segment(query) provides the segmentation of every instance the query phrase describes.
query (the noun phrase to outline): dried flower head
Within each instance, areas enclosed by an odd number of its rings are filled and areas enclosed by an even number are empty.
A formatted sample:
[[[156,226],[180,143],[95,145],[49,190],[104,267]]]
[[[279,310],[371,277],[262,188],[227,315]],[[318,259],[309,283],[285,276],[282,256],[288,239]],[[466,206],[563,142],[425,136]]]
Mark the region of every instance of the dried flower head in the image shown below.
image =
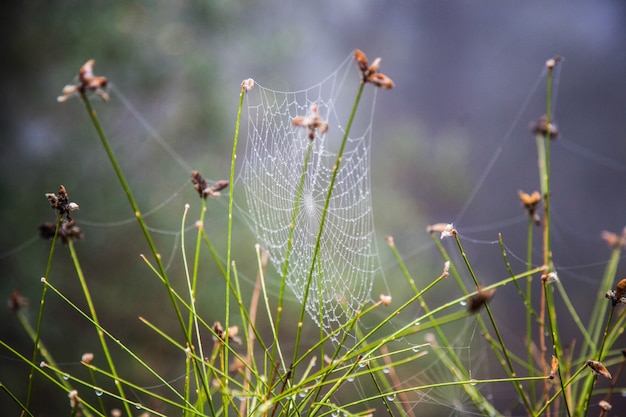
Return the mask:
[[[230,326],[226,332],[223,327],[219,321],[216,321],[213,326],[213,330],[214,334],[213,337],[214,342],[223,342],[227,336],[229,341],[233,341],[239,344],[242,344],[242,341],[240,337],[238,337],[238,326]]]
[[[595,376],[600,375],[608,379],[612,379],[612,377],[610,373],[602,363],[598,361],[590,360],[585,361],[585,365],[589,367],[592,371]]]
[[[366,54],[357,48],[354,53],[354,57],[360,71],[361,71],[362,83],[370,83],[378,87],[385,89],[391,89],[394,85],[393,81],[387,76],[379,72],[380,66],[381,58],[376,58],[370,66]]]
[[[622,278],[617,284],[615,289],[607,291],[606,297],[612,301],[613,306],[616,306],[618,304],[626,304],[626,278]]]
[[[203,177],[198,171],[193,171],[191,175],[191,180],[194,185],[194,189],[198,192],[200,197],[204,199],[207,197],[218,198],[222,194],[219,192],[229,186],[229,182],[225,180],[221,180],[214,183],[214,184],[209,187],[207,181]]]
[[[94,357],[94,355],[93,353],[87,352],[88,353],[84,353],[81,358],[81,362],[85,364],[90,364],[92,361]]]
[[[58,196],[53,193],[46,193],[45,196],[49,201],[52,208],[58,211],[60,216],[65,216],[68,221],[72,221],[70,214],[71,211],[75,211],[79,209],[78,204],[69,201],[69,197],[65,187],[61,185],[58,192]]]
[[[619,236],[617,234],[607,231],[603,231],[601,234],[602,239],[606,241],[610,248],[615,249],[623,249],[626,245],[626,228],[624,228]]]
[[[62,243],[66,244],[70,241],[75,241],[80,239],[84,236],[81,230],[78,226],[76,226],[74,220],[68,221],[62,223],[59,229],[58,234],[58,238],[61,239]],[[57,224],[46,222],[39,225],[39,234],[42,238],[47,240],[53,238],[55,234]]]
[[[444,269],[443,267],[442,275],[440,275],[444,278],[448,277],[449,273],[450,265],[450,261],[446,261],[444,264]]]
[[[10,297],[8,301],[8,307],[15,313],[28,306],[28,300],[22,296],[20,291],[18,289],[14,289],[11,293]]]
[[[551,366],[551,370],[549,376],[550,379],[552,379],[556,376],[558,369],[559,362],[555,355],[552,355]]]
[[[495,293],[496,289],[492,288],[487,290],[483,290],[479,287],[476,294],[469,298],[467,302],[467,309],[469,313],[474,314],[478,313],[493,297]]]
[[[68,396],[70,400],[70,406],[73,410],[75,408],[80,404],[81,400],[79,396],[78,395],[77,390],[73,390],[68,393]]]
[[[58,102],[63,102],[65,101],[76,93],[80,93],[82,95],[89,91],[94,93],[99,96],[102,100],[107,101],[109,100],[109,95],[105,90],[107,86],[108,82],[107,78],[102,76],[94,76],[93,69],[95,62],[94,58],[88,61],[80,68],[78,78],[78,83],[73,85],[68,85],[63,88],[61,96],[57,97]]]
[[[563,57],[559,55],[556,55],[556,56],[547,60],[545,66],[546,64],[546,68],[550,71],[552,71],[558,62],[561,62],[563,59]]]
[[[535,191],[530,194],[526,193],[522,190],[518,190],[518,195],[522,204],[526,210],[528,214],[533,220],[537,226],[541,226],[541,220],[537,212],[537,207],[541,200],[540,192]]]
[[[310,116],[297,116],[292,119],[292,125],[294,126],[308,129],[308,140],[314,140],[316,131],[323,135],[327,132],[329,128],[329,124],[320,117],[318,104],[312,103],[309,108]]]
[[[610,411],[612,408],[612,406],[608,401],[604,400],[600,400],[598,404],[600,408],[604,411]]]
[[[546,138],[555,139],[559,136],[559,131],[556,125],[551,122],[549,123],[546,115],[542,115],[537,122],[531,124],[530,128],[533,133],[537,136],[542,136]]]
[[[249,78],[241,82],[241,84],[242,90],[246,92],[250,91],[254,86],[255,84],[254,80],[251,78]]]
[[[392,297],[390,295],[380,294],[379,299],[380,299],[380,303],[385,306],[389,306],[390,305],[392,301]]]

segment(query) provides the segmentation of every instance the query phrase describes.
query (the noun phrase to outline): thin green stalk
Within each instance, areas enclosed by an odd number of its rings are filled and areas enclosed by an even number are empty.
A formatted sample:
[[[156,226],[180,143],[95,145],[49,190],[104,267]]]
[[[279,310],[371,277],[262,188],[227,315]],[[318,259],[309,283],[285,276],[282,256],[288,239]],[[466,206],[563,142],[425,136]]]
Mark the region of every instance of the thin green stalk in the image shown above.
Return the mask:
[[[502,353],[506,362],[508,368],[508,372],[511,377],[516,377],[517,375],[501,334],[494,317],[488,302],[484,306],[494,330],[499,343],[502,349]],[[463,259],[475,285],[479,289],[480,285],[468,259],[459,238],[458,234],[454,230],[453,235]],[[529,413],[532,409],[532,406],[529,401],[529,399],[522,386],[521,383],[513,383],[514,386],[518,394],[520,400],[521,400]]]
[[[94,304],[89,290],[77,255],[72,241],[68,241],[68,247],[84,295],[87,302],[91,317],[98,328],[101,327],[98,318]],[[120,397],[123,399],[124,407],[128,416],[132,416],[132,414],[122,386],[119,382],[118,374],[113,360],[110,354],[106,340],[102,331],[97,328],[97,334],[104,354],[114,379],[114,383],[118,391]]]
[[[22,410],[21,413],[23,415],[25,414],[31,417],[35,417],[34,416],[28,409],[28,407],[19,400],[12,391],[10,391],[6,385],[4,383],[0,382],[0,387],[18,406]]]
[[[80,96],[110,161],[137,219],[141,229],[153,255],[157,264],[163,282],[166,287],[172,305],[175,311],[179,324],[189,346],[193,345],[192,340],[188,338],[185,324],[180,310],[173,295],[173,291],[160,255],[156,247],[136,201],[127,181],[104,132],[96,113],[85,93],[81,93]],[[212,412],[214,413],[212,402],[209,389],[205,382],[202,386],[210,406]],[[197,372],[201,373],[201,368],[198,362],[194,360],[194,366]]]
[[[235,171],[235,166],[237,155],[239,132],[244,98],[246,90],[242,85],[240,92],[235,129],[233,140],[233,145],[231,159],[231,166],[229,180],[230,187],[228,214],[227,248],[226,273],[225,308],[225,329],[228,329],[230,324],[230,296],[229,292],[231,288],[230,278],[231,274],[232,244],[232,231],[233,211],[234,193]],[[222,390],[222,400],[224,417],[228,417],[229,407],[225,406],[229,402],[228,377],[222,380],[223,385]],[[223,367],[228,370],[229,345],[228,336],[224,341]]]
[[[532,340],[533,309],[532,304],[532,276],[529,276],[526,282],[525,302],[527,303],[526,310],[526,340],[529,342]],[[526,262],[526,270],[531,270],[533,263],[532,258],[534,227],[535,223],[533,219],[529,215],[527,229],[527,239]],[[527,365],[530,373],[535,375],[535,363],[530,343],[527,343]],[[536,385],[534,381],[530,383],[530,397],[534,403],[536,399]]]
[[[314,250],[302,301],[302,306],[299,318],[294,351],[294,363],[297,358],[301,335],[303,321],[311,283],[314,273],[316,265],[317,257],[319,253],[321,245],[320,244],[329,207],[334,186],[342,159],[343,153],[356,114],[365,84],[362,80],[360,84],[344,134],[333,170],[326,197],[324,208],[321,215],[320,224],[316,240],[316,244]],[[320,288],[321,283],[318,283],[318,288]]]
[[[41,296],[33,347],[32,361],[34,364],[37,360],[37,355],[39,348],[41,328],[45,303],[45,299],[47,290],[44,285]],[[52,260],[55,249],[59,231],[63,219],[63,215],[58,215],[54,236],[53,235],[51,246],[48,257],[44,278],[48,279],[52,264]],[[31,369],[29,373],[26,399],[25,404],[26,408],[29,408],[31,399],[34,370]],[[20,414],[23,416],[24,412]]]

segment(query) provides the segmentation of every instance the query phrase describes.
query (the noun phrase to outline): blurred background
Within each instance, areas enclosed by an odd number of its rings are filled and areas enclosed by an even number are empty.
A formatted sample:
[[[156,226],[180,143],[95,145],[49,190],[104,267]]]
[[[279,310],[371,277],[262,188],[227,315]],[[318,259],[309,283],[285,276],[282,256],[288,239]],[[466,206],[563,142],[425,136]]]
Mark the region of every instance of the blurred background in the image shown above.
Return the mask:
[[[86,236],[76,247],[104,325],[166,375],[180,375],[179,353],[165,344],[136,319],[140,315],[175,333],[175,316],[162,307],[167,294],[138,256],[149,251],[79,99],[57,104],[56,98],[86,60],[96,58],[95,74],[106,75],[114,86],[111,102],[94,104],[144,213],[154,210],[147,223],[160,231],[156,240],[174,276],[182,274],[177,236],[185,203],[193,203],[190,218],[198,218],[199,201],[189,182],[190,169],[197,169],[210,179],[227,179],[240,83],[250,76],[265,87],[281,90],[305,89],[330,74],[357,47],[372,58],[383,57],[381,70],[395,81],[395,89],[377,94],[372,143],[372,184],[376,226],[388,282],[400,277],[382,238],[391,234],[416,278],[431,279],[440,273],[442,262],[424,228],[431,223],[454,222],[467,244],[466,250],[485,285],[507,276],[497,245],[492,244],[501,231],[518,269],[524,256],[526,221],[516,191],[538,189],[536,146],[527,126],[545,113],[545,82],[541,77],[546,60],[558,54],[566,58],[559,70],[555,115],[561,134],[553,144],[554,257],[560,277],[583,318],[589,310],[610,251],[600,237],[602,229],[619,233],[626,224],[626,3],[617,0],[503,3],[491,0],[483,3],[359,0],[301,2],[218,0],[213,1],[131,2],[111,0],[105,3],[70,1],[3,2],[0,6],[2,36],[0,78],[0,161],[3,231],[0,235],[0,292],[6,299],[15,287],[30,301],[29,318],[35,323],[50,243],[37,238],[37,225],[56,218],[44,195],[64,185],[81,210],[74,216]],[[47,297],[42,338],[66,369],[80,371],[80,355],[98,346],[92,327],[54,296]],[[219,319],[225,289],[209,258],[200,288],[200,309],[210,322]],[[57,248],[49,280],[83,308],[84,302],[68,251]],[[245,276],[254,278],[254,238],[241,222],[235,233],[235,255]],[[0,380],[22,397],[28,369],[4,351],[0,357]],[[0,336],[30,357],[28,337],[8,308],[1,311]],[[37,415],[56,415],[56,409],[66,410],[68,400],[38,378]],[[211,203],[206,227],[224,255],[225,203]],[[512,305],[503,293],[493,300],[505,317],[519,313],[522,302]],[[182,159],[176,159],[153,140],[152,128]],[[15,415],[16,409],[4,398],[0,402],[1,415]],[[145,125],[137,121],[124,98],[144,117]],[[515,335],[515,319],[505,326]]]

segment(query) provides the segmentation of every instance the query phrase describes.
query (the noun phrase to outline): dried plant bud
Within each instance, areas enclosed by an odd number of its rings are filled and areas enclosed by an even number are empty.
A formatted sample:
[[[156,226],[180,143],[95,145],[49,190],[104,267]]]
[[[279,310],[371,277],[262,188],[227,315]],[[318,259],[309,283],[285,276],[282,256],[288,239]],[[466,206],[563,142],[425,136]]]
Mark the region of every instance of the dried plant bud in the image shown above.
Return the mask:
[[[194,186],[194,188],[199,194],[200,198],[206,198],[206,195],[204,194],[204,190],[208,188],[208,185],[206,181],[203,177],[199,172],[200,171],[193,171],[191,174],[191,180]]]
[[[441,276],[444,278],[448,277],[449,273],[450,263],[450,261],[446,261],[444,264],[444,266],[443,271]]]
[[[616,286],[615,290],[608,290],[605,296],[612,301],[612,305],[615,306],[618,304],[626,304],[626,278],[624,278],[618,282]]]
[[[64,222],[60,226],[58,234],[58,238],[61,239],[62,243],[66,244],[70,241],[75,241],[80,239],[84,236],[81,230],[78,226],[76,226],[74,220],[70,221]],[[38,228],[40,237],[46,240],[51,239],[54,237],[56,229],[56,224],[47,222],[41,224]]]
[[[235,342],[240,345],[242,344],[242,340],[241,339],[238,335],[238,326],[234,325],[236,326],[230,326],[226,334],[228,338],[229,341],[231,341]]]
[[[94,357],[94,355],[93,353],[87,352],[88,353],[84,353],[81,358],[81,362],[85,364],[90,364],[92,361]]]
[[[354,53],[354,57],[357,64],[361,72],[365,72],[368,70],[368,66],[369,66],[367,57],[364,52],[363,53],[360,49],[356,49]]]
[[[71,211],[79,210],[79,204],[69,201],[69,197],[65,187],[61,185],[58,192],[58,196],[53,193],[46,193],[45,196],[49,201],[52,208],[58,211],[60,216],[65,216],[68,221],[72,221],[70,214]]]
[[[309,110],[310,116],[297,116],[292,119],[292,125],[296,127],[304,128],[308,129],[308,134],[307,136],[310,141],[314,140],[316,131],[321,135],[323,135],[327,132],[329,128],[329,124],[320,117],[318,105],[315,103],[311,103]]]
[[[600,408],[604,411],[610,411],[612,408],[612,406],[608,401],[604,400],[600,400],[598,404]]]
[[[492,288],[487,290],[483,290],[480,288],[478,288],[477,294],[469,298],[467,304],[467,309],[469,313],[474,314],[478,313],[483,307],[488,302],[492,299],[495,293],[496,289]]]
[[[122,415],[122,411],[119,409],[115,408],[110,411],[111,417],[121,417]]]
[[[386,241],[391,248],[395,247],[395,243],[393,238],[392,236],[388,236],[384,239],[386,239]]]
[[[379,57],[375,59],[373,63],[369,66],[368,71],[371,74],[379,72],[381,58]]]
[[[539,121],[534,123],[530,125],[531,130],[534,134],[538,136],[540,135],[544,137],[548,137],[551,139],[555,139],[559,136],[559,131],[555,124],[551,123],[548,123],[548,118],[544,114],[539,120]]]
[[[109,96],[105,89],[109,83],[106,77],[94,75],[93,68],[96,61],[92,59],[88,61],[80,68],[78,78],[78,83],[74,85],[68,85],[63,88],[61,96],[57,97],[58,102],[63,102],[76,93],[84,94],[89,91],[94,93],[99,96],[102,100],[107,101],[109,100]]]
[[[601,362],[592,360],[586,360],[585,365],[592,369],[592,371],[595,376],[600,375],[608,379],[612,379],[612,377],[608,370],[606,368]]]
[[[254,80],[251,78],[249,78],[241,82],[241,84],[242,90],[246,92],[250,91],[254,86],[255,84]]]
[[[15,313],[28,306],[28,300],[22,296],[20,291],[18,289],[14,289],[11,293],[10,297],[8,301],[8,307]]]
[[[77,390],[73,390],[68,393],[68,397],[70,400],[70,406],[72,409],[76,408],[80,404],[81,400],[79,396],[78,395]]]
[[[552,379],[556,376],[558,369],[559,362],[556,356],[552,355],[551,368],[550,375],[549,373],[549,378]]]
[[[213,326],[213,329],[212,327],[214,333],[213,338],[214,342],[221,341],[223,340],[224,336],[224,331],[223,327],[219,321],[216,321]]]
[[[232,363],[229,367],[229,373],[232,374],[238,373],[244,370],[246,366],[246,363],[239,358],[235,356]]]
[[[370,74],[367,78],[368,81],[378,87],[385,89],[390,89],[394,87],[394,84],[392,80],[387,76],[381,73],[372,73],[374,74]]]
[[[539,216],[537,212],[537,207],[541,200],[540,192],[535,191],[530,194],[518,189],[518,195],[522,204],[526,210],[528,214],[534,221],[537,226],[541,226],[541,221]]]
[[[547,60],[545,66],[546,64],[546,68],[550,71],[552,71],[558,62],[561,62],[563,59],[563,57],[559,55],[554,56],[556,57]]]
[[[388,306],[390,305],[392,301],[392,297],[390,295],[380,294],[379,299],[380,299],[380,303],[384,305],[384,306]]]
[[[619,236],[617,234],[607,231],[603,231],[601,234],[602,239],[606,241],[610,248],[615,249],[623,249],[626,245],[626,227]]]

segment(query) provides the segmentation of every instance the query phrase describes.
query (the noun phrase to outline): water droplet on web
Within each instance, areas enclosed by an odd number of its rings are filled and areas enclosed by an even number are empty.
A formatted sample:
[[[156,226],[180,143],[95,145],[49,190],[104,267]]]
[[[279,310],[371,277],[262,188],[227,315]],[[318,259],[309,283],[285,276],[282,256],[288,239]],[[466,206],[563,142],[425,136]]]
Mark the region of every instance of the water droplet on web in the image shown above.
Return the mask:
[[[299,397],[304,398],[308,393],[308,389],[304,389],[306,390],[301,391],[298,393]]]
[[[394,401],[396,397],[396,394],[392,394],[390,395],[389,395],[385,398],[389,401]]]
[[[332,417],[339,417],[340,413],[337,411],[333,411],[331,414]]]
[[[459,304],[464,307],[467,306],[467,302],[465,301],[460,301],[460,302]]]
[[[418,322],[417,320],[414,324],[415,326],[419,326],[420,324],[419,320]]]
[[[358,365],[360,368],[364,368],[367,364],[366,365],[366,361],[362,360],[363,361],[360,361]]]
[[[99,397],[103,395],[103,391],[101,389],[97,388],[95,388],[94,391],[95,395]]]
[[[389,374],[390,372],[390,368],[386,367],[388,368],[383,368],[383,373],[385,374]]]
[[[143,408],[142,407],[140,403],[136,403],[135,406],[135,408],[139,410],[139,409]]]
[[[474,386],[477,385],[477,381],[476,380],[472,378],[471,380],[470,378],[470,385]]]
[[[412,351],[416,353],[420,351],[420,346],[416,346],[418,345],[412,347]]]
[[[70,375],[66,373],[62,375],[62,377],[64,380],[68,380],[70,376],[68,376]]]
[[[352,377],[348,377],[347,380],[347,382],[354,382],[354,379],[356,378]]]

